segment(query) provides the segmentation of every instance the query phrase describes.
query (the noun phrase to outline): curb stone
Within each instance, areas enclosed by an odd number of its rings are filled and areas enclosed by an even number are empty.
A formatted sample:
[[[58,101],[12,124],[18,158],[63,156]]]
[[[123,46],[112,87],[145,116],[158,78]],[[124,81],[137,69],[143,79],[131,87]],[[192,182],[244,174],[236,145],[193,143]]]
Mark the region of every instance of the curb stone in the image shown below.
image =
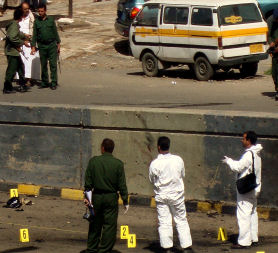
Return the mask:
[[[19,194],[35,196],[46,196],[59,197],[63,199],[76,200],[83,200],[83,190],[78,189],[62,188],[56,188],[34,185],[28,184],[24,184],[6,183],[0,182],[0,191],[7,192],[11,189],[17,188]],[[231,203],[207,201],[189,200],[185,201],[187,212],[204,212],[208,213],[214,212],[220,214],[225,214],[234,215],[236,212],[236,204]],[[129,194],[129,204],[135,206],[143,206],[148,207],[155,208],[155,201],[154,197],[150,196],[137,195]],[[259,218],[266,220],[277,221],[278,219],[278,208],[273,208],[261,206],[258,206],[257,210]],[[119,204],[122,204],[122,200],[119,198]]]

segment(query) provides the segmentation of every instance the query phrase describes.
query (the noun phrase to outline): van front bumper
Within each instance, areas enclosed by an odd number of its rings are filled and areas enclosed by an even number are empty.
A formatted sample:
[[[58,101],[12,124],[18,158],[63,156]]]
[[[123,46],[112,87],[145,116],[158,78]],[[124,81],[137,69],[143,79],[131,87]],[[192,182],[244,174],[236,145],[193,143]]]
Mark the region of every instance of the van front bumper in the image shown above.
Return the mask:
[[[252,55],[246,56],[235,57],[231,58],[227,58],[219,60],[219,61],[218,65],[221,67],[225,67],[239,65],[244,63],[255,62],[259,62],[260,60],[264,60],[268,58],[268,54],[267,53],[263,53],[263,54]]]

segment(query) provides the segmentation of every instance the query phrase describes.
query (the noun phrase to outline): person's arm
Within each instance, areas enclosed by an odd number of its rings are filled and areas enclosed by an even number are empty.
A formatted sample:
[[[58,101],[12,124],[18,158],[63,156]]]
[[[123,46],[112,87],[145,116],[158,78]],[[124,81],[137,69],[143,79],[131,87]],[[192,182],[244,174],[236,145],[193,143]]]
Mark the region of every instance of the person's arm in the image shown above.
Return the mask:
[[[182,169],[181,170],[181,175],[183,179],[185,176],[185,169],[184,162],[181,158],[181,165]]]
[[[32,47],[31,51],[32,49],[31,53],[32,55],[35,54],[36,50],[37,36],[37,30],[36,19],[34,22],[33,29],[33,33],[31,43],[31,49]]]
[[[234,160],[230,158],[227,158],[226,162],[229,166],[232,171],[239,173],[241,173],[244,169],[249,167],[251,163],[252,159],[252,155],[251,152],[246,152],[239,161]]]
[[[60,44],[61,42],[57,29],[57,27],[55,22],[53,19],[53,30],[56,42],[58,43],[56,44]]]
[[[124,169],[123,163],[121,163],[121,164],[118,171],[119,171],[118,183],[118,187],[121,197],[123,201],[124,206],[127,206],[128,204],[128,192],[126,184],[126,179]]]
[[[7,36],[9,41],[13,46],[13,47],[17,48],[21,47],[24,43],[24,42],[21,38],[21,34],[18,29],[18,27],[14,24],[10,26],[7,31]]]
[[[152,184],[154,184],[154,180],[155,176],[152,164],[151,162],[149,169],[149,179]]]
[[[268,27],[267,40],[271,48],[272,46],[273,48],[275,41],[274,37],[273,39],[271,32],[272,33],[273,22],[273,18],[272,17],[268,19],[267,23]]]
[[[85,174],[85,182],[84,186],[85,190],[92,190],[94,188],[92,171],[94,166],[93,165],[93,159],[90,159],[90,160],[87,167]]]

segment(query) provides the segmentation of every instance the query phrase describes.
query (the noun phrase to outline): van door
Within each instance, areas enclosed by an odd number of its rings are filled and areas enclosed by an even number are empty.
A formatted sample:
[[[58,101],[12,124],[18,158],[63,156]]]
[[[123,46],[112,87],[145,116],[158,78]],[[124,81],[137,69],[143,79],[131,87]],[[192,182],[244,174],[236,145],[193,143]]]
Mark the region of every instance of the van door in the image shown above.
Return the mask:
[[[182,5],[183,6],[175,5],[165,5],[162,9],[162,17],[160,21],[160,36],[161,54],[160,59],[165,60],[179,62],[186,62],[188,58],[188,19],[189,7]]]
[[[158,23],[159,9],[159,5],[157,4],[146,4],[141,11],[137,16],[131,27],[130,34],[132,34],[131,40],[134,45],[134,50],[142,51],[145,48],[152,50],[155,55],[157,55],[159,51],[159,36]]]
[[[194,62],[194,57],[197,53],[201,53],[205,55],[209,60],[211,64],[215,64],[218,60],[217,54],[218,46],[218,37],[220,30],[218,23],[216,9],[215,7],[193,6],[191,12],[191,23],[189,29],[189,36],[190,52],[189,52],[192,62]]]

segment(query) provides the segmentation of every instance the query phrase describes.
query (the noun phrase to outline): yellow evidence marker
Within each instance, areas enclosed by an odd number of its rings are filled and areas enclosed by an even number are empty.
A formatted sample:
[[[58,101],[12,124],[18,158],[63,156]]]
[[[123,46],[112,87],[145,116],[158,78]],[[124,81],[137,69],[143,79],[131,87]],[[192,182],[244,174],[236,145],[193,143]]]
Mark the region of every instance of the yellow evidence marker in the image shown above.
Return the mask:
[[[128,248],[136,248],[136,234],[129,234],[128,239]]]
[[[225,228],[220,227],[218,232],[218,236],[217,240],[226,241],[227,241],[228,237],[227,239],[227,232]]]
[[[20,229],[20,242],[29,242],[29,234],[28,229]]]
[[[265,251],[258,251],[255,253],[265,253]]]
[[[122,226],[120,228],[120,238],[123,239],[128,239],[129,233],[129,227],[126,225]]]
[[[17,197],[18,197],[18,189],[10,189],[10,198]]]

